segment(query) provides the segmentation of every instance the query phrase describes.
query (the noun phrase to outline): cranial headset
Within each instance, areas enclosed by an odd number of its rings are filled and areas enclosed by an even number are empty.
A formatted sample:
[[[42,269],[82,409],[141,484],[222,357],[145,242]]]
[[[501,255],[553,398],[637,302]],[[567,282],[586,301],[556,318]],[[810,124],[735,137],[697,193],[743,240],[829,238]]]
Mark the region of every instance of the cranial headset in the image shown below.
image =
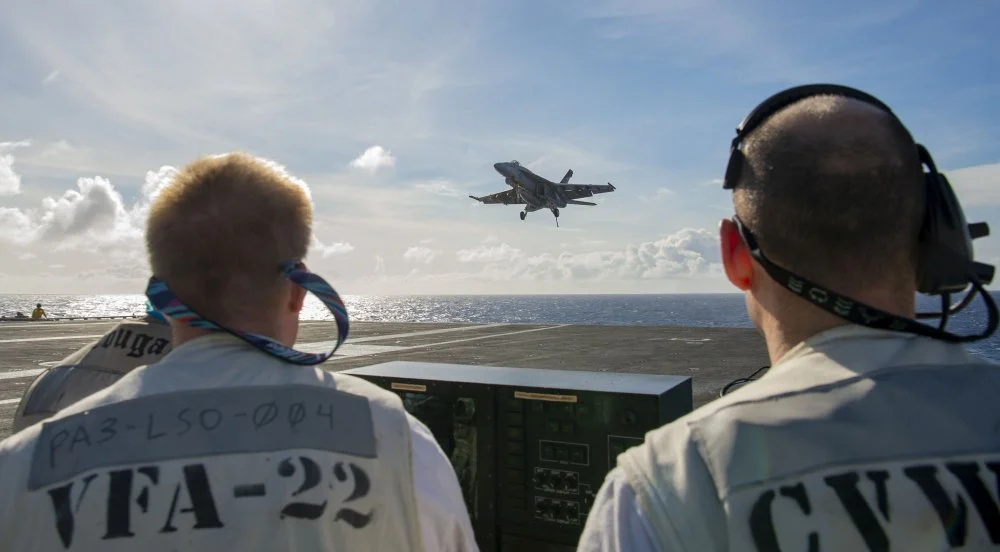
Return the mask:
[[[941,312],[917,312],[917,318],[940,318],[939,327],[935,328],[873,308],[824,288],[773,263],[762,252],[753,233],[735,216],[734,221],[751,254],[776,282],[819,307],[851,322],[870,327],[912,333],[952,342],[971,342],[986,338],[993,334],[998,324],[998,311],[994,300],[983,287],[994,279],[995,266],[973,260],[972,240],[989,235],[989,225],[984,222],[968,224],[961,207],[945,175],[939,172],[926,148],[915,142],[906,130],[917,151],[921,164],[928,169],[924,174],[925,214],[919,236],[918,292],[942,297]],[[745,138],[777,112],[805,98],[821,95],[835,95],[862,101],[883,110],[902,124],[889,107],[871,95],[853,88],[832,84],[812,84],[787,89],[768,98],[751,111],[736,128],[736,137],[732,140],[723,189],[736,189],[745,163],[743,148]],[[959,312],[971,303],[977,292],[982,296],[988,311],[988,327],[980,334],[960,336],[944,331],[949,316]],[[950,294],[964,291],[971,283],[972,287],[961,301],[951,306]]]
[[[328,308],[336,321],[338,332],[336,343],[330,352],[321,354],[297,351],[265,336],[231,329],[209,320],[186,305],[168,288],[166,283],[155,276],[150,278],[146,292],[147,298],[154,307],[172,320],[202,330],[226,332],[240,338],[262,351],[290,363],[300,365],[316,365],[329,359],[347,338],[349,330],[349,319],[345,306],[336,291],[322,278],[306,270],[302,262],[288,262],[277,268],[281,273],[295,284],[312,293]]]

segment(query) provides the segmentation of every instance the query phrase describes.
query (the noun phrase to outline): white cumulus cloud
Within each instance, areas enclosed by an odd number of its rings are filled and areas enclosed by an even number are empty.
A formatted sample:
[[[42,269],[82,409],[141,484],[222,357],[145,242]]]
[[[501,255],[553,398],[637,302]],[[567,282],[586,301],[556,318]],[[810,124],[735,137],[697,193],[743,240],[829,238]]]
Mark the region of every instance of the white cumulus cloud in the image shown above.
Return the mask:
[[[495,238],[485,244],[469,249],[459,250],[456,254],[458,260],[463,263],[474,263],[478,262],[495,263],[509,261],[522,256],[521,250],[512,247],[505,243],[497,245],[488,245],[488,243],[494,243]]]
[[[137,236],[130,212],[126,209],[121,195],[108,179],[97,176],[80,178],[76,181],[76,189],[67,190],[60,197],[46,197],[42,199],[40,208],[34,209],[0,208],[0,241],[7,241],[17,244],[43,243],[57,250],[72,247],[97,247],[128,238]]]
[[[598,250],[589,252],[529,255],[505,243],[497,245],[484,244],[474,248],[457,251],[457,259],[463,263],[478,263],[483,267],[480,272],[464,273],[464,277],[474,279],[503,280],[654,280],[719,274],[720,270],[717,234],[711,230],[686,228],[660,239],[627,246],[623,249]]]
[[[82,238],[113,236],[122,231],[127,231],[129,226],[128,214],[121,196],[108,179],[98,176],[77,179],[77,190],[68,190],[58,199],[47,197],[42,200],[42,214],[39,218],[38,237],[44,241],[65,242]]]
[[[429,264],[440,254],[440,251],[432,249],[428,247],[420,246],[414,246],[408,248],[403,254],[404,260]]]
[[[330,244],[323,244],[315,234],[313,234],[310,246],[310,251],[319,254],[321,258],[328,258],[332,256],[346,254],[354,250],[354,248],[350,243],[344,242],[337,242]]]
[[[18,142],[0,142],[0,196],[9,195],[15,195],[20,193],[21,178],[19,174],[15,172],[14,167],[15,159],[11,151],[17,148],[30,146],[30,141],[20,141]]]
[[[39,208],[27,209],[0,207],[0,241],[20,246],[42,244],[55,250],[94,251],[108,251],[107,246],[114,245],[113,253],[128,260],[127,264],[140,264],[140,271],[146,270],[143,237],[150,204],[178,173],[178,168],[166,165],[146,173],[139,195],[131,204],[127,204],[122,195],[109,179],[101,176],[78,178],[75,189],[67,190],[59,197],[44,197]],[[311,251],[323,258],[349,253],[355,248],[348,242],[323,243],[314,233],[310,246]],[[305,182],[289,174],[284,167],[270,160],[258,158],[301,186],[309,194],[309,188]]]
[[[375,145],[367,149],[359,156],[350,162],[351,167],[367,170],[373,173],[383,167],[391,167],[395,165],[395,159],[388,150],[379,145]]]

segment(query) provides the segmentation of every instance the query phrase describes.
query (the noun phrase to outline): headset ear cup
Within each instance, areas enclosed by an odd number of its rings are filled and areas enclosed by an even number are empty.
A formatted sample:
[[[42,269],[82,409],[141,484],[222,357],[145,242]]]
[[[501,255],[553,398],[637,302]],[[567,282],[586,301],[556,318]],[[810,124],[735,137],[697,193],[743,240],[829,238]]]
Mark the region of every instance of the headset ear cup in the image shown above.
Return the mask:
[[[731,153],[726,170],[723,183],[723,189],[735,189],[741,175],[744,162],[744,157],[740,148],[734,148]]]
[[[959,203],[945,175],[933,170],[925,174],[925,220],[920,233],[920,244],[921,256],[918,277],[918,291],[929,294],[956,293],[967,288],[973,275],[973,252],[969,230]]]
[[[937,221],[935,210],[939,200],[936,186],[931,174],[924,172],[924,218],[918,235],[919,249],[919,256],[917,280],[918,284],[918,291],[922,293],[931,293],[935,285],[935,272],[933,268],[933,263],[935,259],[934,251],[936,242],[937,230]]]

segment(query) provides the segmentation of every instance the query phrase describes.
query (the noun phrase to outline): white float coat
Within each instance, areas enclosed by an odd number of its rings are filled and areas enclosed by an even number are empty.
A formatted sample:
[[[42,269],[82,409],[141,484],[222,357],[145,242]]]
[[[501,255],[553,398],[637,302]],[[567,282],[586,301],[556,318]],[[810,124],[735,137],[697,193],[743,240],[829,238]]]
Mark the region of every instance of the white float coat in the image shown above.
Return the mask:
[[[476,550],[468,515],[454,471],[427,427],[404,411],[398,396],[358,378],[287,364],[227,334],[211,334],[183,344],[157,364],[136,368],[113,385],[0,442],[0,550],[226,550]]]
[[[823,332],[794,347],[760,379],[646,435],[646,442],[621,454],[597,496],[578,547],[580,551],[701,552],[736,550],[901,550],[1000,550],[1000,366],[968,353],[963,346],[907,334],[848,325]]]

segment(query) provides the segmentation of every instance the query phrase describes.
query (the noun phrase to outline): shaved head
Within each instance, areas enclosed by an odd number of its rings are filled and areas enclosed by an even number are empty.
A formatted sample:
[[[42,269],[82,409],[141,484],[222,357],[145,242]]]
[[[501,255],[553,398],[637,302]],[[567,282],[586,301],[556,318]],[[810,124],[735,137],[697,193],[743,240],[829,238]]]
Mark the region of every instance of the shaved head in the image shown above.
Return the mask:
[[[807,98],[784,108],[751,133],[744,142],[744,166],[733,196],[736,213],[757,236],[763,255],[787,269],[820,284],[846,292],[866,286],[901,286],[907,290],[914,289],[918,256],[918,234],[923,218],[924,194],[922,170],[916,147],[906,130],[893,116],[867,103],[838,96],[826,95]]]

